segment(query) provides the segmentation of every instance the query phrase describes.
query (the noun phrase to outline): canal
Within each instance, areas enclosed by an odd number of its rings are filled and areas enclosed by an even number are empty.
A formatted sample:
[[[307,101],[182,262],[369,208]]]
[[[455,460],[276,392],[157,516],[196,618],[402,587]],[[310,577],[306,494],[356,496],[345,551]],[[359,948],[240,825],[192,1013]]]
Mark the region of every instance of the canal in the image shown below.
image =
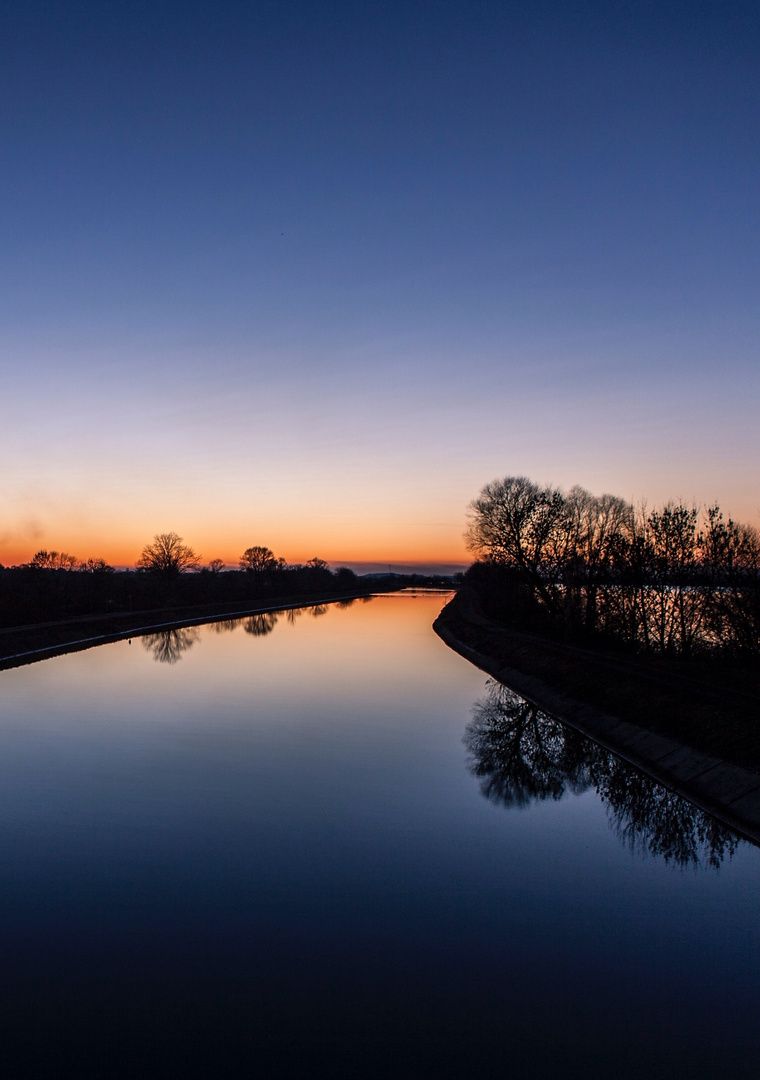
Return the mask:
[[[0,990],[3,1030],[0,1055],[4,1075],[273,1077],[400,1076],[755,1077],[760,1067],[760,850],[500,687],[442,644],[430,627],[445,599],[439,594],[394,594],[352,603],[219,623],[119,642],[0,673]]]

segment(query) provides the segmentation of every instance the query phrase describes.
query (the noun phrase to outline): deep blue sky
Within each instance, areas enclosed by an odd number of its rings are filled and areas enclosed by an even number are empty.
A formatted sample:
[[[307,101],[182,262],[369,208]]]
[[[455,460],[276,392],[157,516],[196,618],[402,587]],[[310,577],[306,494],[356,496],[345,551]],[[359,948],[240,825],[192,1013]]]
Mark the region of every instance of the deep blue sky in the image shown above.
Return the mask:
[[[232,559],[250,543],[267,543],[289,558],[384,559],[460,557],[464,507],[485,481],[510,473],[658,502],[673,497],[720,502],[741,518],[758,520],[758,250],[760,9],[756,3],[256,3],[0,4],[0,225],[0,347],[2,351],[0,561],[13,561],[44,545],[128,559],[155,530],[177,529],[208,555]]]

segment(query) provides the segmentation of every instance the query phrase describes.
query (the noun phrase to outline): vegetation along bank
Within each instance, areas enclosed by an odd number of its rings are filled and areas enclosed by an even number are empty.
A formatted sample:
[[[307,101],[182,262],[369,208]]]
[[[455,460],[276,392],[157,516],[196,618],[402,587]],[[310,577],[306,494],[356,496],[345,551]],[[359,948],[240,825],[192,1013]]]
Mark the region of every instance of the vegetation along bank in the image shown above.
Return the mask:
[[[701,514],[696,508],[673,504],[654,511],[638,510],[614,496],[595,497],[577,487],[568,494],[539,486],[522,477],[509,477],[486,486],[471,506],[467,540],[478,560],[465,576],[463,587],[437,620],[435,629],[452,647],[535,704],[565,720],[755,838],[760,838],[760,546],[757,530],[725,518],[717,506]]]

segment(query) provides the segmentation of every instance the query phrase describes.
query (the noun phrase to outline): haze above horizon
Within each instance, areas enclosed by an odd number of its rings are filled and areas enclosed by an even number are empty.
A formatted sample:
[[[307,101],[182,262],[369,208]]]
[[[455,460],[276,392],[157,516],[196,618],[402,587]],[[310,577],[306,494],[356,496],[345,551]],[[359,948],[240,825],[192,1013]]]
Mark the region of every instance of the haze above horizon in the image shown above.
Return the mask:
[[[2,349],[0,563],[22,562],[43,546],[131,565],[152,534],[173,529],[197,550],[233,565],[246,545],[263,543],[291,562],[468,563],[462,539],[465,507],[487,481],[509,474],[658,505],[670,498],[715,502],[737,519],[759,524],[758,206],[760,9],[750,2],[700,3],[342,3],[137,2],[125,5],[29,1],[0,11],[0,106],[4,135],[0,177]]]

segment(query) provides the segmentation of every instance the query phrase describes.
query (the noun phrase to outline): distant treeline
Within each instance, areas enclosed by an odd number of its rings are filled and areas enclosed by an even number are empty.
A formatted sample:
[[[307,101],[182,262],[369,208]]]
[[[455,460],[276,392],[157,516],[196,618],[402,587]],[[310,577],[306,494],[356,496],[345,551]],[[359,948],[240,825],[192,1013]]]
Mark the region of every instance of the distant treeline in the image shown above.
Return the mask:
[[[487,613],[505,623],[576,640],[609,640],[639,651],[686,656],[725,654],[760,659],[760,535],[756,528],[727,519],[716,504],[704,510],[678,502],[656,509],[638,508],[613,495],[595,496],[577,486],[568,493],[534,484],[525,477],[510,477],[488,484],[471,505],[466,541],[479,560],[465,575],[465,583],[476,590]]]
[[[0,626],[16,626],[72,617],[210,604],[240,604],[252,606],[281,598],[355,593],[377,589],[377,583],[363,583],[349,567],[331,571],[326,561],[315,558],[304,564],[288,564],[262,545],[246,549],[237,568],[227,569],[221,560],[213,560],[206,566],[200,566],[200,558],[175,533],[159,534],[142,551],[135,570],[118,570],[98,558],[80,560],[65,552],[39,550],[27,564],[0,568]]]

